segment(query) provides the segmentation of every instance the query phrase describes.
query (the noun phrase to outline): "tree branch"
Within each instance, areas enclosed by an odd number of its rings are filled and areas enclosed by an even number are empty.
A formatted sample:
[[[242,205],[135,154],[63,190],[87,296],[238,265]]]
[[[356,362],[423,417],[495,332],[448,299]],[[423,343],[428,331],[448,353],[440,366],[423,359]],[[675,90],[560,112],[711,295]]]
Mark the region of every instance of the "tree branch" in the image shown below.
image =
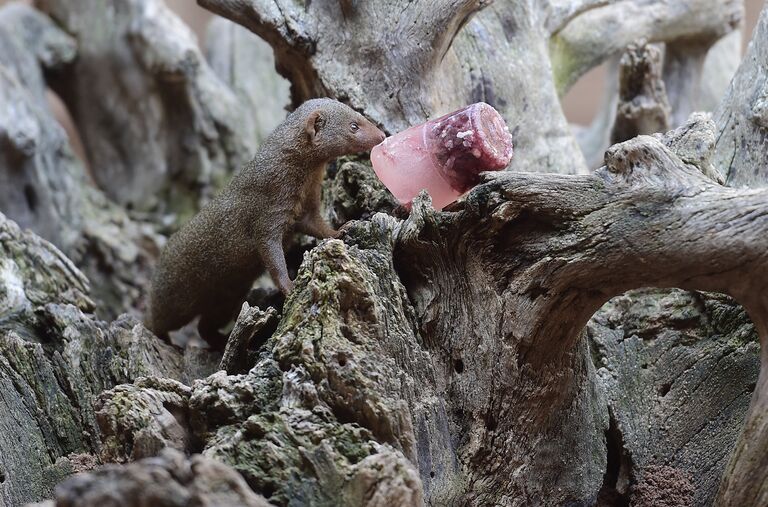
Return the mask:
[[[589,318],[610,298],[638,286],[678,287],[728,292],[746,305],[754,319],[766,274],[767,190],[742,191],[720,187],[702,173],[714,144],[714,125],[700,116],[693,123],[662,137],[641,136],[611,148],[606,155],[606,166],[591,175],[577,176],[494,172],[489,182],[475,189],[455,213],[435,213],[422,201],[415,202],[411,215],[396,232],[396,265],[413,301],[425,344],[438,363],[451,364],[461,358],[462,374],[452,376],[447,396],[454,407],[461,406],[473,445],[456,450],[463,460],[473,464],[467,471],[476,486],[468,497],[478,504],[498,502],[500,497],[535,498],[560,480],[569,485],[554,502],[579,499],[581,492],[598,487],[603,477],[561,475],[606,466],[598,460],[588,461],[584,453],[600,453],[589,443],[574,437],[571,417],[592,431],[602,431],[605,420],[589,408],[599,404],[589,386],[595,381],[581,333]],[[546,449],[528,443],[544,437],[571,466],[552,469]],[[483,310],[462,313],[455,308]],[[490,391],[478,393],[477,384]],[[528,467],[536,473],[519,473]]]
[[[0,9],[0,112],[0,195],[0,208],[23,227],[28,227],[58,246],[87,274],[101,303],[99,313],[112,317],[141,305],[143,286],[148,282],[150,262],[159,249],[159,239],[150,224],[130,220],[124,211],[110,202],[93,186],[81,162],[74,156],[66,135],[48,105],[42,65],[52,69],[74,58],[75,42],[58,28],[44,15],[25,5],[9,5]],[[26,50],[31,46],[34,52]]]
[[[184,220],[210,198],[223,179],[248,161],[256,145],[246,137],[245,118],[251,113],[238,103],[235,95],[212,71],[202,54],[192,31],[160,0],[124,0],[118,9],[112,3],[99,0],[36,0],[36,5],[58,22],[63,29],[77,39],[79,54],[73,64],[52,75],[50,84],[66,103],[80,131],[96,184],[114,201],[139,212],[171,215],[171,219]],[[106,33],[91,29],[94,25],[110,27]]]
[[[768,184],[768,152],[765,148],[768,137],[768,77],[765,70],[768,66],[768,8],[764,7],[747,52],[715,116],[719,129],[716,153],[714,163],[726,177],[729,185],[738,186],[742,185],[759,186]]]
[[[634,41],[645,39],[649,42],[669,42],[682,39],[706,42],[710,45],[724,35],[738,27],[743,16],[743,2],[736,0],[683,0],[672,2],[657,0],[650,2],[634,0],[625,0],[588,10],[574,19],[552,37],[551,50],[556,87],[561,96],[585,72],[626,47]]]
[[[306,56],[311,55],[314,50],[312,39],[316,36],[310,22],[312,18],[307,13],[304,7],[294,0],[197,0],[199,5],[219,15],[229,19],[249,29],[271,44],[274,48],[290,48]]]
[[[421,122],[430,114],[433,106],[424,92],[432,78],[432,73],[450,46],[456,34],[471,15],[490,3],[486,0],[443,0],[436,2],[399,0],[395,2],[375,1],[360,2],[354,1],[310,2],[305,7],[291,1],[199,0],[200,5],[242,24],[267,40],[275,50],[277,66],[281,73],[291,80],[294,104],[316,96],[331,96],[351,104],[391,131],[400,130],[409,124]],[[372,72],[372,69],[387,69],[382,72]]]
[[[589,10],[616,3],[622,0],[549,0],[542,2],[542,11],[545,17],[544,27],[550,35],[559,31],[573,19]]]

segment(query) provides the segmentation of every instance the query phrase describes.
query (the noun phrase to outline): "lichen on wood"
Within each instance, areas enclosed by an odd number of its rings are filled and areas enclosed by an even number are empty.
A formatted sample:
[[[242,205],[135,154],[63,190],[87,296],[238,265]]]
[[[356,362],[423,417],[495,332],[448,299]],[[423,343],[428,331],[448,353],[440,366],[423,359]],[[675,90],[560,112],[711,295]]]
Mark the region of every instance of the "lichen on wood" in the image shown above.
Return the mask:
[[[652,502],[761,506],[765,503],[766,311],[764,302],[767,198],[761,171],[760,91],[765,79],[766,13],[732,86],[715,117],[697,112],[709,73],[734,72],[722,60],[734,55],[733,34],[741,22],[742,2],[557,0],[516,2],[455,0],[301,2],[288,0],[199,0],[200,4],[231,19],[212,23],[204,52],[162,1],[36,0],[43,13],[18,5],[0,11],[0,105],[15,121],[0,121],[1,209],[60,248],[0,216],[0,472],[0,506],[53,498],[61,505],[90,505],[117,490],[125,504],[278,505],[604,505]],[[426,194],[401,207],[376,178],[364,157],[348,157],[331,164],[323,193],[324,213],[343,234],[327,241],[290,240],[289,264],[298,271],[295,288],[286,300],[261,285],[250,293],[223,357],[191,346],[184,353],[150,335],[133,315],[109,323],[93,315],[139,307],[143,283],[160,242],[155,230],[172,231],[176,218],[192,213],[253,148],[282,110],[286,82],[276,77],[268,48],[244,28],[263,37],[280,73],[290,79],[292,105],[318,94],[334,96],[371,117],[390,133],[481,99],[498,108],[513,132],[517,155],[506,173],[485,176],[481,184],[444,212],[433,211]],[[603,59],[611,59],[615,93],[579,149],[557,99],[579,75]],[[60,91],[86,141],[87,166],[76,159],[43,99],[46,83]],[[644,37],[655,49],[627,48]],[[258,103],[279,92],[281,98],[260,109]],[[709,57],[722,59],[707,71]]]
[[[0,213],[0,384],[5,395],[0,397],[0,462],[4,479],[0,485],[0,505],[18,505],[50,496],[54,484],[73,471],[72,456],[78,454],[98,454],[102,439],[92,401],[103,391],[120,383],[131,382],[139,376],[159,375],[189,382],[191,375],[200,376],[199,361],[188,362],[172,347],[161,343],[133,318],[126,316],[110,324],[95,318],[93,314],[94,304],[86,277],[57,248],[28,231],[23,231]]]

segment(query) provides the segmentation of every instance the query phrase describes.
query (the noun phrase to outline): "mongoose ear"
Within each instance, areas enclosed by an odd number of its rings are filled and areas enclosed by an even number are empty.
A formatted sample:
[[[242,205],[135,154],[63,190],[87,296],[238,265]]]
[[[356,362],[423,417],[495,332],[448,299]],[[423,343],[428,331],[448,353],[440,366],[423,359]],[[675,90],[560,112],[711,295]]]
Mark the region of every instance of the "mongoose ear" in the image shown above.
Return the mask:
[[[316,136],[322,127],[324,122],[322,115],[320,110],[314,110],[307,118],[305,126],[305,130],[309,137],[310,141],[314,141]]]

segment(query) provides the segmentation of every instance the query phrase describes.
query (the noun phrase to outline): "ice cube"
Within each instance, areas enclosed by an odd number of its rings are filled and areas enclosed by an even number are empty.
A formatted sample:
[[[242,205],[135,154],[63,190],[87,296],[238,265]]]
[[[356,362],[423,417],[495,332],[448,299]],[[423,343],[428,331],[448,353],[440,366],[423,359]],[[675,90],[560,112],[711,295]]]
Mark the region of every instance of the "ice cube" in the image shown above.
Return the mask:
[[[507,166],[513,154],[512,140],[508,128],[497,111],[490,104],[476,103],[444,116],[410,128],[387,139],[372,150],[371,161],[376,174],[402,204],[408,204],[424,188],[430,193],[435,209],[442,209],[480,182],[479,173],[485,171],[500,170]]]

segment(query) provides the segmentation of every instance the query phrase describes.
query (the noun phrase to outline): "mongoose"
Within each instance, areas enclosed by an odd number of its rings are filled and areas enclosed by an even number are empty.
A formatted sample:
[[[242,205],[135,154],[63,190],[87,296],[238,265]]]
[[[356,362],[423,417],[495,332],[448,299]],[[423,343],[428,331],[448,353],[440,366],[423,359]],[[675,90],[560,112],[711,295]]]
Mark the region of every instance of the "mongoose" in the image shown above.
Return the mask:
[[[167,341],[169,331],[178,329],[200,315],[198,327],[201,336],[212,348],[223,348],[227,339],[219,330],[232,319],[256,278],[266,268],[277,287],[286,295],[292,288],[286,265],[283,244],[286,235],[294,230],[319,238],[335,237],[339,234],[320,215],[321,185],[328,162],[343,155],[367,151],[384,140],[385,134],[363,116],[346,105],[331,99],[313,99],[304,103],[273,131],[250,162],[237,173],[223,190],[192,219],[170,238],[161,255],[154,273],[145,323],[156,335]]]

